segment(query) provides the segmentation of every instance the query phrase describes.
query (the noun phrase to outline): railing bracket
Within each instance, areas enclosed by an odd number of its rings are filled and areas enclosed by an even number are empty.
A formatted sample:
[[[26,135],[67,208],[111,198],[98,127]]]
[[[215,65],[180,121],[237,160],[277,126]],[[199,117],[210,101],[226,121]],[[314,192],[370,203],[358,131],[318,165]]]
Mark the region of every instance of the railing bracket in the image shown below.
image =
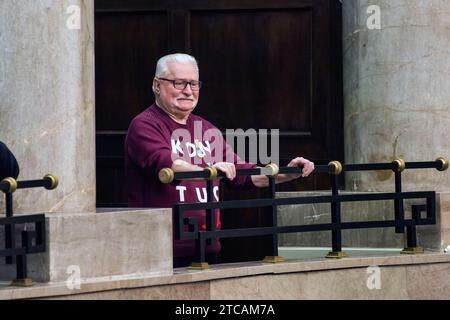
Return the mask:
[[[202,262],[193,262],[188,268],[188,270],[206,270],[210,268],[208,263],[206,262],[200,263]]]
[[[424,249],[420,247],[406,247],[408,248],[404,248],[401,252],[401,254],[422,254],[424,253]]]
[[[347,253],[343,251],[338,251],[340,252],[329,252],[326,256],[326,258],[331,259],[340,259],[348,257],[348,255]]]
[[[281,263],[285,261],[283,257],[281,256],[267,256],[261,261],[264,263]]]
[[[11,286],[24,287],[30,287],[34,285],[33,280],[31,278],[28,278],[24,279],[17,279],[13,281],[12,280]]]

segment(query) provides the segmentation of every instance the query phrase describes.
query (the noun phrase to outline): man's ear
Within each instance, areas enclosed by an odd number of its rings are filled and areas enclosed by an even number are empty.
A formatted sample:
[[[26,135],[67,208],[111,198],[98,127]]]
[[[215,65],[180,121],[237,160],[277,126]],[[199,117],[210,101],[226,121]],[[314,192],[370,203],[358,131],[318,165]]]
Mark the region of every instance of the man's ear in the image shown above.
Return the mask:
[[[160,92],[160,84],[157,80],[156,77],[153,81],[153,87],[155,94],[159,94]]]

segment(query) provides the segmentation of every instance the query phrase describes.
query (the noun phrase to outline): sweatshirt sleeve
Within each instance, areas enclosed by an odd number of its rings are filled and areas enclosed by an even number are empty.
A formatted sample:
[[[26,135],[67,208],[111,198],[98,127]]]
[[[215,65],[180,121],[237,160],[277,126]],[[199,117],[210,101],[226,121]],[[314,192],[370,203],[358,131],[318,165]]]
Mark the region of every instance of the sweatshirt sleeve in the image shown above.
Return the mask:
[[[144,173],[150,176],[158,176],[160,170],[166,168],[171,168],[173,164],[170,139],[155,122],[150,119],[135,119],[131,124],[128,131],[126,142],[126,151],[130,160],[137,166],[144,171]]]
[[[13,154],[4,143],[0,142],[0,180],[9,177],[15,178],[16,180],[19,175],[20,169],[19,171],[19,166],[16,159]]]

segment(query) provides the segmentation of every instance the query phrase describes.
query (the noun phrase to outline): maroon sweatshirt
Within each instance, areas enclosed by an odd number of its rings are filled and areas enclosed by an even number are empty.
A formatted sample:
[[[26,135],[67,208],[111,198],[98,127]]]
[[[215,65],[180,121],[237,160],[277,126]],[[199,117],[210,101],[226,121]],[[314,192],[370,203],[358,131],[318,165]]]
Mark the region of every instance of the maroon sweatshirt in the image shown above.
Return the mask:
[[[158,178],[159,170],[166,168],[171,168],[173,161],[178,158],[203,167],[224,161],[235,163],[237,168],[254,168],[256,164],[243,163],[223,138],[218,129],[209,122],[193,114],[189,116],[186,125],[180,124],[171,119],[161,108],[154,104],[140,114],[131,122],[125,142],[125,162],[128,190],[128,200],[130,208],[172,208],[175,203],[185,203],[206,202],[206,181],[185,181],[162,184]],[[174,257],[194,256],[195,242],[191,240],[174,240]],[[230,186],[236,188],[249,188],[254,187],[251,178],[247,177],[236,177],[233,182],[227,181]],[[199,217],[199,230],[205,230],[206,222],[204,210],[186,212],[185,217]],[[219,253],[221,244],[217,241],[211,245],[207,247],[207,253]],[[214,198],[218,201],[219,191],[218,193],[219,183],[216,179],[214,183]],[[217,209],[216,229],[220,229],[220,215]]]

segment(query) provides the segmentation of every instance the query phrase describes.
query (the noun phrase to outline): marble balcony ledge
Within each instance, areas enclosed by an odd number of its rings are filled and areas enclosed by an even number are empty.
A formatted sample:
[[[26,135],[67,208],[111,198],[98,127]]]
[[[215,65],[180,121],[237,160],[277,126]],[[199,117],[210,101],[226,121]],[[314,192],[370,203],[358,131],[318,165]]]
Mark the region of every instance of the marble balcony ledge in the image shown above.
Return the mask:
[[[0,283],[0,300],[14,299],[61,298],[65,299],[85,295],[131,289],[154,287],[182,285],[193,285],[204,282],[219,280],[225,281],[255,276],[261,276],[297,274],[312,272],[339,270],[343,271],[351,269],[366,268],[370,266],[391,267],[406,266],[430,266],[441,265],[446,266],[450,265],[450,254],[426,253],[421,255],[397,255],[362,257],[351,257],[339,260],[319,259],[305,261],[293,260],[278,264],[267,264],[260,262],[253,262],[213,265],[209,270],[193,271],[183,268],[175,269],[173,273],[165,275],[148,273],[138,273],[125,275],[82,279],[79,289],[70,289],[65,282],[38,283],[28,288],[11,287],[6,283]],[[169,299],[174,298],[169,296],[159,296],[163,299]]]

